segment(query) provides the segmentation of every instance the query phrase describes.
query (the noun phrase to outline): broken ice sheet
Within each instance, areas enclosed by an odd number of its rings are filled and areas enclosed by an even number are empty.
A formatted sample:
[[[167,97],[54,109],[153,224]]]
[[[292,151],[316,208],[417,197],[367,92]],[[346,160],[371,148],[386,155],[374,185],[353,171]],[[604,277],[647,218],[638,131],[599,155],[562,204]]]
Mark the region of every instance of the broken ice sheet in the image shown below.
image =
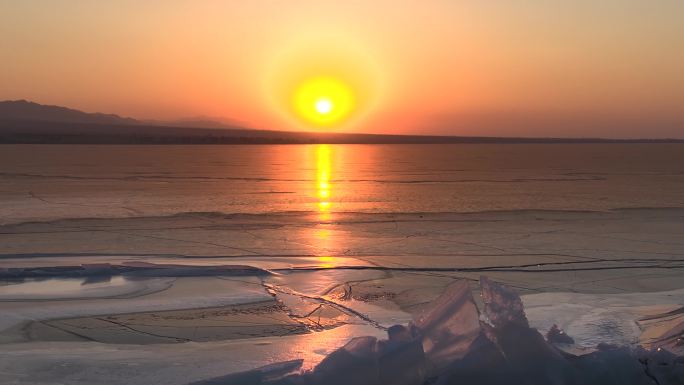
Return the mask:
[[[269,290],[285,307],[290,317],[291,317],[306,325],[311,330],[322,330],[346,324],[353,323],[358,320],[338,307],[333,303],[317,297],[311,297],[279,287],[268,286]]]
[[[384,303],[382,307],[375,303],[357,300],[350,296],[345,296],[344,293],[352,292],[354,285],[363,282],[371,282],[387,278],[387,273],[382,271],[328,270],[316,272],[289,272],[264,278],[264,284],[277,299],[283,302],[293,316],[298,317],[318,317],[320,311],[324,311],[329,316],[336,312],[334,323],[368,323],[381,328],[409,321],[412,317],[392,303]]]

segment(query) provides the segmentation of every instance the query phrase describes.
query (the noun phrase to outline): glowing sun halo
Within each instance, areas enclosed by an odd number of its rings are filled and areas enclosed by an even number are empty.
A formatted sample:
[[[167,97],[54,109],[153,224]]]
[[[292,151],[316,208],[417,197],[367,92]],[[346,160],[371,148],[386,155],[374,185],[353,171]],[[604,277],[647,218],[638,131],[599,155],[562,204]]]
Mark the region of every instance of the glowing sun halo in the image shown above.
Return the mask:
[[[298,116],[309,124],[322,127],[330,127],[340,123],[353,112],[355,105],[355,100],[354,95],[350,87],[338,79],[330,77],[319,77],[309,79],[301,83],[299,87],[295,90],[292,101],[294,109]]]
[[[282,48],[274,51],[274,55],[263,69],[264,93],[270,100],[273,111],[279,113],[283,119],[284,128],[300,131],[323,130],[346,132],[355,130],[378,106],[383,94],[384,70],[376,61],[375,54],[362,43],[347,35],[326,34],[313,38],[306,36],[293,37],[292,41],[284,42]]]

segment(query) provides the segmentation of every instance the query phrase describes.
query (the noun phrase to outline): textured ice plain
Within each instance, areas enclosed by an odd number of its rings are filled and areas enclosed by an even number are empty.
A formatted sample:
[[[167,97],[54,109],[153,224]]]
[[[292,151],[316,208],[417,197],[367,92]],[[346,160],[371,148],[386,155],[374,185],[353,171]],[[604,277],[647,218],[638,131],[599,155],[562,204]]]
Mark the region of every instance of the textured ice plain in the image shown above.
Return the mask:
[[[271,282],[264,282],[254,277],[180,277],[166,290],[133,298],[85,299],[82,303],[75,300],[42,302],[38,308],[35,302],[3,303],[3,310],[11,312],[15,305],[25,309],[44,309],[42,316],[49,319],[72,309],[95,303],[100,314],[150,310],[149,304],[166,305],[158,309],[197,307],[202,304],[209,305],[227,295],[237,301],[251,290],[262,299],[271,297],[265,290],[264,284],[301,297],[302,306],[324,303],[328,306],[341,305],[337,314],[348,324],[332,328],[312,328],[313,333],[280,337],[266,337],[227,341],[154,345],[116,345],[77,341],[61,342],[34,341],[26,343],[5,344],[0,352],[0,371],[10,383],[25,384],[75,383],[100,384],[122,383],[131,384],[182,384],[195,380],[253,368],[272,362],[304,359],[303,368],[308,369],[354,336],[365,335],[381,337],[387,333],[381,328],[408,321],[411,317],[400,309],[415,309],[414,314],[422,314],[421,305],[413,306],[414,302],[437,297],[454,278],[431,275],[379,272],[340,269],[317,271],[292,271],[287,274],[262,277]],[[553,315],[554,307],[543,311],[544,307],[562,305],[554,300],[555,295],[561,301],[589,300],[597,301],[594,305],[630,318],[623,319],[628,324],[641,317],[637,307],[631,305],[637,298],[640,304],[668,304],[658,310],[667,313],[668,308],[681,307],[682,294],[665,292],[628,295],[577,295],[573,293],[547,293],[523,296],[525,302],[532,296],[540,318],[529,317],[534,325],[545,325],[551,322],[559,322]],[[636,308],[632,315],[624,313],[623,308]],[[585,335],[588,342],[600,327]],[[385,292],[400,293],[395,297],[384,297]],[[657,326],[665,319],[656,317],[653,321]],[[148,274],[142,281],[156,279]],[[366,304],[365,308],[358,308],[357,304]],[[653,335],[659,337],[664,333],[660,331]],[[563,317],[573,313],[571,308]],[[193,298],[203,300],[196,303]],[[296,290],[288,289],[291,284]],[[583,355],[586,349],[579,349]]]
[[[367,323],[382,328],[409,321],[425,302],[437,297],[453,279],[449,276],[419,275],[389,270],[355,270],[351,269],[295,270],[256,276],[217,276],[205,275],[215,267],[159,265],[147,264],[143,270],[127,270],[126,274],[118,276],[91,276],[67,278],[33,278],[0,287],[0,312],[3,316],[0,326],[5,328],[21,322],[102,315],[208,308],[277,300],[295,322],[304,323],[307,329],[320,330],[351,323]],[[547,331],[555,323],[575,336],[578,347],[591,347],[601,342],[627,345],[637,343],[642,332],[637,320],[684,307],[684,289],[663,292],[614,294],[544,293],[523,295],[532,326]],[[65,275],[89,272],[93,269],[60,269],[58,273]],[[27,269],[28,274],[52,273],[50,269]],[[231,269],[219,266],[217,270],[226,275]]]
[[[464,280],[454,283],[407,326],[397,325],[388,328],[388,338],[380,340],[372,336],[354,338],[341,348],[330,354],[310,371],[301,371],[302,359],[272,364],[249,371],[193,383],[195,385],[328,385],[347,384],[370,385],[472,384],[494,385],[515,384],[563,384],[603,385],[680,384],[684,382],[684,349],[680,339],[668,346],[675,352],[662,348],[647,350],[639,346],[635,348],[601,344],[595,351],[582,355],[573,355],[558,348],[548,341],[535,329],[530,327],[520,297],[512,290],[483,277],[480,282],[484,313],[479,313],[468,284]]]
[[[511,212],[419,214],[333,214],[326,220],[315,214],[298,213],[270,215],[229,215],[213,213],[198,213],[161,217],[106,219],[78,219],[5,225],[0,227],[0,267],[39,267],[139,261],[144,262],[208,265],[244,264],[268,269],[350,267],[405,269],[417,273],[438,273],[476,280],[481,273],[513,286],[524,294],[549,291],[590,293],[655,292],[682,288],[681,279],[684,269],[684,245],[681,241],[684,213],[682,209],[645,209],[597,212],[515,211]]]
[[[648,336],[653,323],[656,338],[663,334],[658,330],[677,317],[669,313],[684,306],[682,287],[684,244],[680,241],[684,212],[680,209],[643,209],[584,212],[521,211],[462,214],[336,214],[324,221],[314,214],[291,214],[251,216],[197,213],[166,217],[71,220],[0,226],[1,268],[73,266],[97,263],[147,262],[201,266],[239,264],[277,270],[288,277],[269,282],[285,290],[298,276],[315,286],[318,275],[336,280],[327,299],[351,306],[374,305],[362,311],[374,320],[378,311],[392,310],[395,315],[384,319],[384,326],[407,322],[399,317],[420,312],[423,303],[435,298],[455,279],[477,280],[481,273],[515,288],[522,296],[531,326],[545,332],[555,322],[574,337],[577,345],[595,347],[598,342],[641,343],[638,331],[633,330],[634,322],[650,327],[641,334]],[[303,335],[213,342],[154,345],[112,345],[89,342],[34,342],[4,345],[0,349],[0,371],[8,382],[28,384],[71,383],[96,384],[178,384],[258,367],[267,363],[304,358],[307,370],[355,335],[383,336],[387,333],[352,316],[352,324]],[[192,308],[199,304],[212,305],[214,278],[198,277],[196,281],[209,281],[192,295],[192,277],[181,277],[172,288],[154,294],[159,311],[172,308]],[[149,311],[147,305],[129,307],[125,298],[93,298],[82,303],[98,302],[99,312]],[[16,306],[44,310],[45,317],[58,316],[69,300],[39,303],[1,302],[0,309],[9,311]],[[361,269],[375,280],[366,281],[361,277],[346,278],[328,270]],[[306,286],[297,286],[297,292],[316,297],[322,293],[310,292]],[[260,285],[253,285],[259,296],[270,297]],[[177,292],[185,283],[189,292]]]
[[[48,285],[52,285],[53,289],[48,293],[42,292],[31,295],[22,292],[12,296],[11,292],[4,295],[5,287],[10,288],[15,285],[0,287],[0,304],[0,331],[7,329],[29,320],[34,321],[80,317],[94,315],[157,311],[225,306],[272,300],[271,296],[264,292],[258,279],[254,277],[245,277],[237,281],[207,277],[183,277],[179,278],[157,277],[147,277],[142,280],[124,280],[126,284],[116,284],[109,287],[100,286],[99,291],[102,295],[94,298],[86,285],[83,296],[76,296],[76,291],[67,291],[65,297],[58,298],[60,282],[73,280],[54,280],[44,281]],[[28,286],[36,282],[31,280]],[[68,283],[67,287],[77,283]],[[4,339],[0,334],[0,343]]]

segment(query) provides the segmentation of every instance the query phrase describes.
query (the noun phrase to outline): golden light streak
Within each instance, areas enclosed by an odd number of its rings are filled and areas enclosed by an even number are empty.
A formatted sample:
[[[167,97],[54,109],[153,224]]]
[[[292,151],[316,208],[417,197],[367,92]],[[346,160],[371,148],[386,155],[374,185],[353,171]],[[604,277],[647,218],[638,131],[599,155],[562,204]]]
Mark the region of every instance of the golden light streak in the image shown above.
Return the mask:
[[[320,256],[318,257],[317,257],[319,264],[320,267],[325,268],[332,268],[336,266],[334,257],[330,256]]]
[[[316,189],[319,202],[318,203],[319,210],[321,214],[321,219],[329,219],[331,188],[331,151],[329,145],[322,144],[316,147],[316,159],[317,163],[316,170]]]

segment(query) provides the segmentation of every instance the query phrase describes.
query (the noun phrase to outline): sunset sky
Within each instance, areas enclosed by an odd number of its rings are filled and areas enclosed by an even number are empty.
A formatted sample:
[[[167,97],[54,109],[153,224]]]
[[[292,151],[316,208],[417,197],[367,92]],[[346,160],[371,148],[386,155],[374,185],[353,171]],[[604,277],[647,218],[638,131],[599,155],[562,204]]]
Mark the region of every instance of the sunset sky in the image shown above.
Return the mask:
[[[0,99],[28,99],[39,103],[62,105],[90,112],[106,112],[143,119],[174,119],[198,116],[218,118],[256,128],[284,130],[313,130],[324,129],[352,132],[518,136],[684,137],[684,2],[675,0],[649,1],[388,1],[127,1],[5,1],[0,2]],[[343,85],[326,86],[346,104],[345,117],[321,128],[297,103],[295,94],[324,76]],[[317,107],[328,108],[327,101],[318,101]]]

